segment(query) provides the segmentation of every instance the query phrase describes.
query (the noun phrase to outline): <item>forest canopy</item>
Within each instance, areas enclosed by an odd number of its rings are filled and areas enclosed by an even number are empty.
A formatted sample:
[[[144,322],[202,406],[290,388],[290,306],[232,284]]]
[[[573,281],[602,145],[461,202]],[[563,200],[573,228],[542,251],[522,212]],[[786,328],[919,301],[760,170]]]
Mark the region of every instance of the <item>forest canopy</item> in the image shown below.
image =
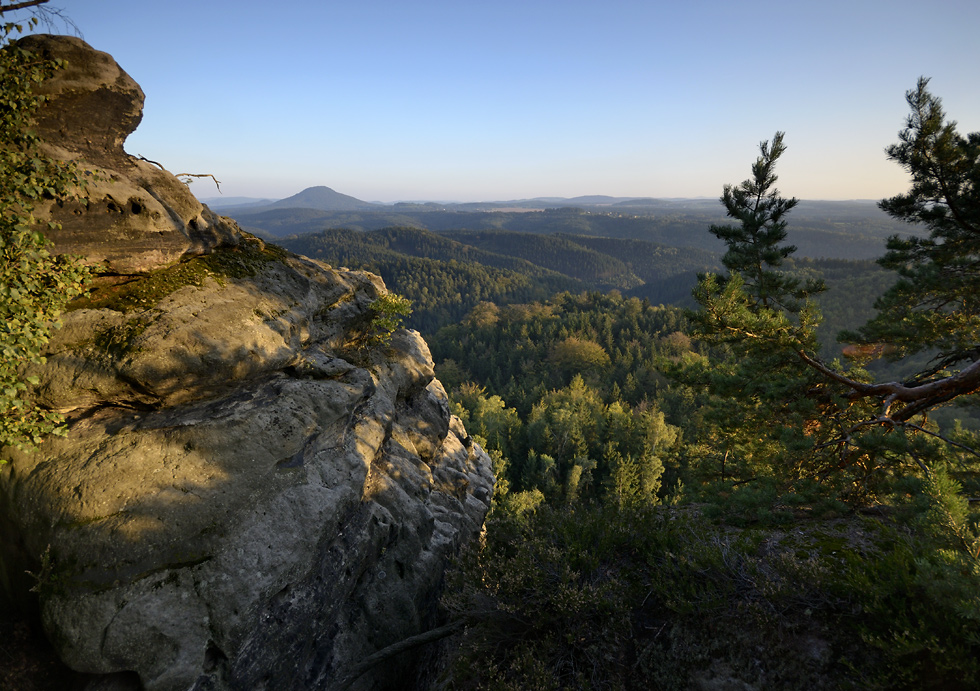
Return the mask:
[[[521,305],[479,304],[461,323],[442,328],[431,341],[439,375],[468,430],[491,452],[499,480],[485,545],[467,557],[444,600],[449,611],[465,613],[474,601],[496,614],[467,628],[450,676],[464,688],[689,688],[697,680],[724,678],[761,688],[975,688],[979,682],[980,538],[975,498],[980,496],[980,436],[966,428],[980,375],[976,301],[980,247],[980,134],[960,135],[922,79],[906,96],[912,113],[888,155],[912,175],[910,192],[880,202],[890,216],[926,228],[891,237],[877,273],[844,261],[834,265],[798,259],[788,240],[796,199],[783,199],[776,188],[775,165],[787,150],[782,132],[763,144],[748,180],[725,188],[721,199],[731,222],[705,228],[726,243],[725,274],[703,274],[695,292],[697,310],[655,304],[618,293],[582,292]],[[838,328],[846,321],[844,360],[822,332],[824,308]],[[806,657],[798,649],[800,637],[827,642],[822,654]],[[868,293],[879,293],[873,309],[840,317]]]

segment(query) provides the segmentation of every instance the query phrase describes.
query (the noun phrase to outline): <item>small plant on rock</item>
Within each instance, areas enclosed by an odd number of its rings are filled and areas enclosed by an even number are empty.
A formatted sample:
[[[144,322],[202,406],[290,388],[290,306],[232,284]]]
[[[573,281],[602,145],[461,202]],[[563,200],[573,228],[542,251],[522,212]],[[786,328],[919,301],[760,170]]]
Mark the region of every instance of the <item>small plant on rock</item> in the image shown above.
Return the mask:
[[[403,296],[390,292],[376,299],[369,307],[372,315],[367,332],[366,345],[371,346],[379,345],[386,346],[390,343],[392,334],[401,327],[404,319],[412,313],[411,301]]]

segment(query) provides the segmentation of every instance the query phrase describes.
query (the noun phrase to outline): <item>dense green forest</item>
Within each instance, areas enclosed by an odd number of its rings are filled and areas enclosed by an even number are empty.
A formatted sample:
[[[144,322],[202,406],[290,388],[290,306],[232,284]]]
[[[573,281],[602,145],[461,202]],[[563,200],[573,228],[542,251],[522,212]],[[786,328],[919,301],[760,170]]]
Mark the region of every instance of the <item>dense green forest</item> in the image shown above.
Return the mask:
[[[415,305],[407,324],[424,332],[455,414],[492,458],[498,482],[484,547],[463,557],[442,600],[447,615],[472,620],[443,674],[452,688],[686,687],[702,677],[748,680],[769,688],[971,688],[980,675],[972,629],[980,614],[974,587],[980,574],[960,546],[974,528],[963,492],[980,494],[980,476],[966,451],[930,442],[914,451],[935,456],[937,477],[916,476],[909,466],[872,483],[849,469],[829,481],[803,470],[812,461],[793,433],[808,423],[734,405],[710,380],[729,376],[740,355],[728,345],[695,339],[691,317],[701,307],[691,294],[702,271],[721,271],[720,255],[699,248],[671,247],[638,239],[569,234],[539,235],[503,230],[429,230],[401,227],[370,231],[334,230],[284,239],[286,247],[331,264],[374,270]],[[867,259],[816,259],[787,254],[778,270],[800,284],[824,282],[828,288],[811,296],[821,316],[813,347],[827,362],[843,358],[838,333],[855,330],[875,316],[875,299],[896,284],[899,274]],[[929,428],[969,448],[976,423],[970,408],[946,407],[935,410]],[[900,376],[929,360],[923,354],[897,362],[866,362],[868,376]],[[760,664],[759,646],[773,654]],[[743,390],[758,384],[742,379]]]
[[[443,327],[428,339],[441,381],[449,389],[467,428],[508,459],[508,485],[523,490],[538,489],[553,497],[559,496],[575,459],[588,460],[582,471],[593,496],[600,496],[620,455],[642,455],[643,447],[629,435],[646,434],[647,444],[664,452],[668,477],[672,482],[689,472],[690,454],[702,453],[709,431],[703,420],[704,394],[677,377],[685,364],[705,362],[710,352],[688,336],[690,327],[684,310],[614,293],[562,293],[545,302],[499,306],[490,302],[481,303],[459,323]],[[860,265],[829,267],[824,276],[832,276],[834,267],[846,274],[838,288],[823,296],[828,312],[841,303],[837,318],[822,329],[828,357],[839,357],[842,347],[836,340],[838,331],[862,324],[873,312],[870,293],[856,300],[851,292],[872,280],[888,285],[888,273]],[[643,429],[622,426],[607,419],[610,404],[618,414],[643,418]],[[532,481],[534,465],[543,453],[555,461],[540,481]],[[555,422],[544,413],[556,406],[575,412]],[[578,446],[552,447],[544,439],[579,439]],[[801,262],[811,273],[824,262]],[[623,449],[607,446],[614,438],[625,442]],[[670,426],[653,430],[651,417]],[[537,437],[529,437],[531,424],[538,421]],[[969,417],[969,410],[958,412],[961,417]]]
[[[485,548],[464,558],[443,603],[456,616],[473,616],[473,602],[493,603],[485,619],[469,629],[450,674],[466,688],[589,688],[605,684],[685,688],[719,658],[730,661],[707,676],[751,680],[768,688],[971,688],[977,674],[975,638],[969,633],[980,613],[974,592],[976,573],[952,577],[943,566],[957,538],[918,481],[883,492],[873,512],[864,513],[818,483],[783,486],[758,463],[727,450],[708,389],[683,374],[727,355],[691,341],[687,313],[678,308],[596,291],[558,295],[545,302],[503,306],[482,302],[459,324],[445,326],[428,339],[454,412],[464,420],[468,432],[491,453],[499,480]],[[850,319],[861,320],[872,310],[870,296]],[[759,647],[773,654],[760,664]]]
[[[334,265],[369,270],[381,275],[390,289],[412,299],[415,310],[406,324],[429,335],[442,326],[458,322],[483,300],[501,305],[543,300],[559,292],[615,289],[659,302],[688,299],[698,271],[718,267],[716,256],[703,250],[671,248],[642,241],[606,239],[599,250],[591,245],[595,238],[562,235],[544,236],[504,231],[437,233],[415,228],[388,228],[369,232],[334,230],[284,239],[279,243],[291,250]],[[624,261],[632,251],[633,260]]]
[[[892,217],[927,226],[931,235],[892,236],[878,267],[864,262],[801,260],[787,240],[788,214],[798,203],[775,192],[774,164],[784,149],[781,133],[764,143],[750,179],[725,188],[722,200],[731,221],[705,229],[725,243],[724,272],[702,276],[694,290],[695,308],[685,311],[614,292],[567,293],[528,305],[479,304],[460,324],[443,327],[431,339],[438,374],[451,390],[452,407],[493,458],[499,481],[485,546],[464,558],[444,604],[450,612],[476,620],[462,642],[449,677],[460,688],[778,688],[970,689],[980,685],[980,593],[979,437],[955,420],[976,404],[980,370],[977,355],[976,197],[980,134],[959,137],[922,81],[907,95],[914,114],[889,156],[915,173],[912,190],[881,203]],[[843,328],[844,354],[833,334]]]
[[[684,314],[676,308],[653,306],[638,299],[592,292],[574,296],[564,292],[546,303],[499,307],[483,302],[460,324],[445,327],[429,339],[439,378],[451,389],[455,409],[467,424],[468,431],[483,438],[490,449],[499,451],[508,464],[502,476],[515,491],[541,491],[545,498],[561,500],[604,496],[615,481],[616,468],[632,462],[645,477],[646,492],[657,492],[664,458],[676,456],[681,431],[676,423],[694,412],[694,401],[669,386],[661,371],[668,359],[694,356],[689,338],[682,333]]]

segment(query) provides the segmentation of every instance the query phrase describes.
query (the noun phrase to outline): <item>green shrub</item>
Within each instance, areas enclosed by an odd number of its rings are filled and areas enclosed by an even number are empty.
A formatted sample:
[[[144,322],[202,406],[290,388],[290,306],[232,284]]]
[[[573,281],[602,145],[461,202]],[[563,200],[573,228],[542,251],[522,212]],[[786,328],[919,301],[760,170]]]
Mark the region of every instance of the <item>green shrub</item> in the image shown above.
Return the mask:
[[[950,586],[949,574],[935,582],[928,564],[947,569],[929,534],[871,518],[799,519],[775,527],[747,528],[705,519],[696,507],[578,505],[573,507],[537,506],[534,511],[509,512],[505,503],[491,515],[484,544],[461,558],[443,601],[449,612],[472,619],[442,680],[451,689],[568,689],[687,688],[707,680],[771,689],[975,688],[980,670],[980,640],[970,604],[980,583],[980,573],[959,571],[962,580]]]
[[[367,339],[368,345],[380,345],[385,346],[389,344],[394,331],[401,327],[404,319],[412,313],[411,301],[402,296],[389,292],[376,299],[369,307],[373,315],[369,325]]]
[[[66,304],[83,291],[89,279],[89,270],[71,257],[50,255],[48,241],[33,214],[34,207],[43,199],[72,197],[84,184],[74,165],[50,160],[41,153],[39,140],[33,129],[35,113],[44,99],[35,93],[34,88],[61,67],[60,63],[43,60],[8,41],[21,27],[5,23],[0,28],[0,91],[3,95],[3,106],[0,110],[0,234],[0,447],[31,448],[50,432],[63,433],[62,418],[53,412],[40,409],[31,402],[30,388],[37,380],[23,375],[25,366],[44,363],[42,351]]]

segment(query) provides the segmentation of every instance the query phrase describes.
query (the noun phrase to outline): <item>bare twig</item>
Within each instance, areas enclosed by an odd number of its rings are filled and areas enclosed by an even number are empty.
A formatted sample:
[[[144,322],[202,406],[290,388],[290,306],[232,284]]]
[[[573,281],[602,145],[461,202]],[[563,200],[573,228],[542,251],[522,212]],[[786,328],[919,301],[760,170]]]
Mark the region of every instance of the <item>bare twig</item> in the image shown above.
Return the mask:
[[[150,163],[157,166],[162,170],[166,171],[166,168],[161,164],[155,161],[148,159],[141,155],[137,155],[136,159]]]
[[[6,13],[27,9],[31,10],[31,25],[41,24],[50,29],[54,29],[59,22],[77,36],[81,37],[82,33],[74,22],[59,8],[53,8],[42,6],[50,0],[24,0],[4,5],[0,4],[0,17]]]
[[[182,178],[203,178],[207,177],[213,180],[220,194],[220,181],[218,181],[214,175],[210,174],[193,174],[181,173],[176,175],[177,178],[188,184],[188,181]]]
[[[49,0],[24,0],[24,1],[6,5],[0,5],[0,15],[5,13],[38,6],[49,2]]]

